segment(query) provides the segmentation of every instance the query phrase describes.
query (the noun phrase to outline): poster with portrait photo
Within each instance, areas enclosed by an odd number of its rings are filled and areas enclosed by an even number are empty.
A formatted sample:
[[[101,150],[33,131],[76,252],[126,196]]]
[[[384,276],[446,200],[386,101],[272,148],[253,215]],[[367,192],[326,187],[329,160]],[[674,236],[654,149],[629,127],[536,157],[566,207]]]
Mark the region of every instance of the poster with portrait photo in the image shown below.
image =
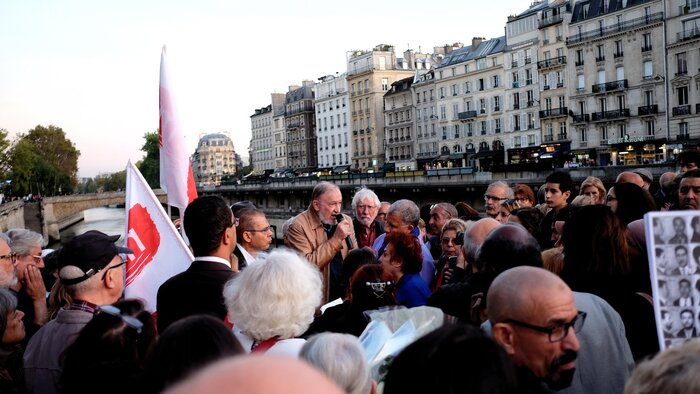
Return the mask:
[[[679,345],[691,339],[700,337],[700,211],[670,211],[668,212],[651,212],[645,215],[645,229],[653,298],[660,349]]]

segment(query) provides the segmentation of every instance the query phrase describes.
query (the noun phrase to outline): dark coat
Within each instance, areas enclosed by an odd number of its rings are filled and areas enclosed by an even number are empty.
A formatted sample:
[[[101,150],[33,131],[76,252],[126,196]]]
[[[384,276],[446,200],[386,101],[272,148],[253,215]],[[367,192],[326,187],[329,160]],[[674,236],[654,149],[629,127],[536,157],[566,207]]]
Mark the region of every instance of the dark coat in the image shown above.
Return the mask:
[[[353,225],[355,237],[358,239],[358,248],[364,247],[368,247],[372,248],[373,240],[367,245],[359,245],[359,239],[358,234],[362,234],[362,225],[357,219],[353,219]],[[372,224],[374,228],[375,234],[375,240],[384,233],[384,226],[380,223],[375,220]]]
[[[157,322],[158,330],[161,334],[170,324],[182,318],[197,314],[208,314],[225,321],[227,313],[223,298],[223,286],[237,274],[220,262],[194,261],[187,270],[170,278],[159,287],[157,295]]]

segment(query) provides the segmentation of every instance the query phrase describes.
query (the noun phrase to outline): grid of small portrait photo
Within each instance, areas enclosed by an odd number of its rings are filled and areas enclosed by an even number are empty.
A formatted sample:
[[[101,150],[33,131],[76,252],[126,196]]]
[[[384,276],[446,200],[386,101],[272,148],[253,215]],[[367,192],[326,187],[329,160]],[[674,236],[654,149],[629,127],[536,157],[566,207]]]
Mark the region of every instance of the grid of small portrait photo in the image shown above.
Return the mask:
[[[657,318],[657,325],[661,348],[676,346],[700,335],[700,218],[696,212],[686,212],[654,212],[645,217],[646,228],[655,311]]]

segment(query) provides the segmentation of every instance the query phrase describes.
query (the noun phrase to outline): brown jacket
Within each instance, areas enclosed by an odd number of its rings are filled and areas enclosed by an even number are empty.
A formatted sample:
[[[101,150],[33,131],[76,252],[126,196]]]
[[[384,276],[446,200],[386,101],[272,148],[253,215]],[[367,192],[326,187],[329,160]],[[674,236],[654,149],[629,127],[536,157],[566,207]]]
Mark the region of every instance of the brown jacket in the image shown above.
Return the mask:
[[[346,244],[345,240],[339,241],[334,238],[328,239],[325,232],[321,221],[316,212],[310,208],[297,216],[289,226],[285,235],[284,240],[286,246],[301,253],[307,260],[321,269],[323,277],[323,304],[327,303],[329,294],[330,269],[329,264],[337,252],[341,251],[343,260],[349,251]],[[357,248],[357,241],[353,230],[350,235],[352,242],[353,248]],[[349,216],[343,215],[345,220],[351,222],[352,220]]]

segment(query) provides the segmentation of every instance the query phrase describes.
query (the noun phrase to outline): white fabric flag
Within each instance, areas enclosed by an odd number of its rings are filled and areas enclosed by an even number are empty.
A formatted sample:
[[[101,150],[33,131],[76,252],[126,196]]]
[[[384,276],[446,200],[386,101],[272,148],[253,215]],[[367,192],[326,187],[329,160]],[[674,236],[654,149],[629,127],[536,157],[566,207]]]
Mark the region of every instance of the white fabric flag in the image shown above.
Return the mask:
[[[135,252],[128,256],[125,293],[125,298],[138,298],[143,300],[148,311],[152,312],[156,311],[156,298],[158,289],[162,283],[171,277],[187,269],[193,260],[193,256],[160,203],[138,169],[129,160],[126,170],[126,234],[127,246]]]
[[[194,200],[197,196],[191,164],[186,149],[185,140],[181,124],[178,118],[167,65],[165,46],[162,50],[160,70],[159,107],[160,118],[159,123],[160,168],[160,187],[168,194],[168,204],[184,210],[190,202]]]

